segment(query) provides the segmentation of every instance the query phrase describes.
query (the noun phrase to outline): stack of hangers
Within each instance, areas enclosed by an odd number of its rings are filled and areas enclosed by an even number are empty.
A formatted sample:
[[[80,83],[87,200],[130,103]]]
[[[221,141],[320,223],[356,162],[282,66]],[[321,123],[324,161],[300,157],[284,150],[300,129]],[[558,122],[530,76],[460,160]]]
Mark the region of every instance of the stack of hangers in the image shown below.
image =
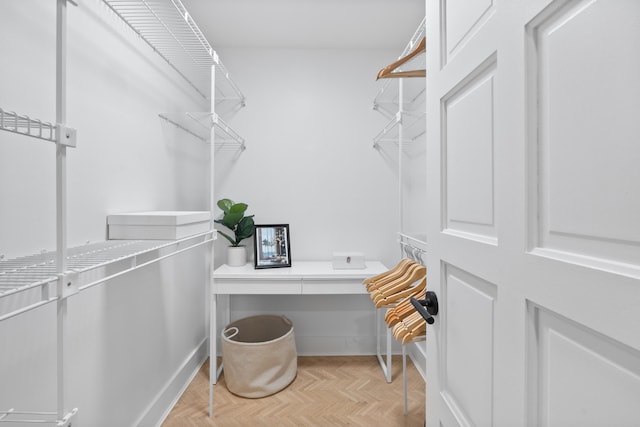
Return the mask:
[[[393,269],[366,279],[363,282],[376,308],[388,308],[384,319],[388,326],[393,328],[393,337],[402,343],[403,378],[405,415],[408,413],[406,370],[406,352],[405,345],[411,342],[422,341],[426,333],[426,321],[415,309],[411,303],[411,298],[424,299],[426,294],[426,267],[410,258],[403,258]],[[390,363],[389,358],[386,371],[390,371]],[[378,358],[383,362],[379,353]]]
[[[419,263],[408,258],[403,258],[394,268],[385,272],[364,280],[365,286],[376,307],[376,308],[389,307],[393,306],[400,301],[415,296],[422,289],[426,286],[426,267]],[[421,281],[420,283],[416,285],[417,281]]]
[[[388,325],[393,328],[393,335],[395,339],[402,342],[402,344],[406,344],[422,338],[426,333],[426,322],[420,313],[417,312],[411,303],[411,297],[407,297],[395,306],[391,308],[389,308],[385,316],[385,320]],[[419,300],[426,298],[426,277],[417,287],[421,288],[413,297]]]
[[[364,280],[365,286],[377,308],[388,308],[385,318],[388,327],[393,327],[393,337],[404,345],[424,336],[426,332],[426,323],[423,317],[418,313],[410,302],[410,298],[424,299],[426,294],[426,266],[408,258],[403,258],[394,268],[378,275]]]

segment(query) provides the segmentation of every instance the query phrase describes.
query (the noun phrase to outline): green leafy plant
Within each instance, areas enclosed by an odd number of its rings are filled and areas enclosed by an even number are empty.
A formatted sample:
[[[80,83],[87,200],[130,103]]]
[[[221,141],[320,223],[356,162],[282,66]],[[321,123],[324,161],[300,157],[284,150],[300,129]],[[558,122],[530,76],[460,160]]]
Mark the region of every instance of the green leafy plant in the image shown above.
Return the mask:
[[[223,212],[222,218],[213,221],[216,223],[223,225],[234,233],[234,237],[219,230],[218,232],[224,237],[235,247],[239,246],[241,241],[252,236],[255,230],[255,225],[253,219],[254,215],[245,216],[248,205],[244,203],[236,203],[229,199],[225,199],[218,200],[217,205]]]

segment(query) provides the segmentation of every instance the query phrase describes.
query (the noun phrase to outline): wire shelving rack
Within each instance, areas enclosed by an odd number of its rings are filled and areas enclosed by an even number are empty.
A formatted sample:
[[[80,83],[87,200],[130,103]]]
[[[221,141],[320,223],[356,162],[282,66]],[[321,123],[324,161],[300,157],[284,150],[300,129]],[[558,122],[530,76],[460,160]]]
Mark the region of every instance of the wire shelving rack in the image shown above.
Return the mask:
[[[66,126],[66,3],[77,5],[71,0],[55,0],[57,5],[56,18],[56,123],[47,122],[0,108],[0,130],[56,143],[56,225],[57,237],[56,250],[7,260],[0,258],[0,322],[52,303],[57,304],[57,412],[25,411],[14,408],[0,408],[0,424],[22,425],[28,423],[65,427],[78,426],[77,407],[69,410],[64,398],[66,386],[65,358],[67,318],[65,306],[67,298],[81,291],[132,271],[202,245],[209,245],[215,238],[215,230],[176,240],[167,241],[149,240],[114,240],[68,248],[66,237],[66,148],[76,146],[76,130]],[[212,108],[228,104],[244,106],[245,99],[215,52],[179,0],[103,0],[103,2],[200,94],[211,101]],[[215,131],[208,139],[215,139],[217,144],[234,142],[244,148],[244,141],[216,113],[196,113],[208,116],[209,130],[213,126]]]

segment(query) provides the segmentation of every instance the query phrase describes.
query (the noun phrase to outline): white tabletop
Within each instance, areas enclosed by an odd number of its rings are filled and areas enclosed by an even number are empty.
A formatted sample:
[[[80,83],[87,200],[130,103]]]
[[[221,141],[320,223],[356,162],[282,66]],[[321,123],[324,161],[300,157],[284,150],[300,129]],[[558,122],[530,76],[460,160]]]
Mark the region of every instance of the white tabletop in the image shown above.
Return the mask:
[[[380,261],[366,261],[364,269],[334,269],[331,261],[293,261],[291,267],[286,267],[255,269],[253,264],[249,264],[239,267],[231,267],[225,264],[221,266],[214,271],[214,279],[258,279],[269,280],[273,279],[282,280],[321,279],[363,279],[384,272],[388,270]]]

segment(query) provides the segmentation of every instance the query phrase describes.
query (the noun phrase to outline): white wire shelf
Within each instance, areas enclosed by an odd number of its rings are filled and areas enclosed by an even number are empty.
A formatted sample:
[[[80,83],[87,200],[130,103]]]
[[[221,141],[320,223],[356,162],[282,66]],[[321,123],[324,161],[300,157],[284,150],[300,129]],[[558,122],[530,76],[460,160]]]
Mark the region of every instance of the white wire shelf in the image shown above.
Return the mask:
[[[19,134],[57,143],[59,142],[64,145],[74,147],[76,146],[76,130],[71,128],[46,122],[24,115],[20,115],[12,111],[6,111],[0,107],[0,130],[8,131]]]
[[[401,85],[391,79],[387,79],[385,83],[374,100],[373,105],[373,109],[379,112],[388,118],[395,114],[399,110],[400,89]],[[403,100],[402,111],[413,111],[424,110],[426,99],[426,87],[424,79],[403,79],[402,85],[403,95]]]
[[[17,411],[13,408],[5,411],[0,411],[0,423],[7,423],[10,425],[18,425],[31,424],[48,425],[58,427],[71,427],[73,419],[78,411],[77,408],[68,413],[61,419],[57,419],[57,413],[53,412],[39,412]]]
[[[385,80],[374,99],[374,109],[378,110],[382,109],[383,111],[388,109],[387,104],[398,106],[398,83],[392,80]],[[426,16],[419,25],[408,43],[398,58],[399,59],[409,54],[426,35]],[[420,69],[426,69],[426,55],[422,53],[404,64],[397,71]],[[424,79],[409,78],[405,78],[402,83],[409,84],[413,84],[409,82],[414,82],[419,85],[424,86]],[[414,89],[411,93],[418,93]]]
[[[402,143],[411,143],[416,141],[426,133],[425,125],[426,113],[419,114],[396,112],[395,116],[384,127],[373,139],[373,146],[377,147],[382,143],[393,143],[398,144],[400,137],[400,126],[402,123]]]
[[[412,51],[426,35],[426,15],[420,23],[400,56],[401,57],[408,55]]]
[[[112,240],[90,244],[68,249],[67,258],[67,274],[73,274],[76,288],[80,291],[165,258],[210,242],[215,238],[215,230],[205,232],[177,240]],[[0,321],[28,311],[58,299],[56,292],[56,286],[58,279],[56,272],[56,252],[52,251],[3,261],[0,261]]]
[[[57,142],[57,125],[32,118],[26,115],[20,115],[12,111],[6,111],[0,107],[0,129],[48,141]]]
[[[397,82],[392,79],[385,79],[383,82],[382,87],[374,99],[373,104],[373,109],[381,113],[386,117],[390,117],[398,111],[399,99],[399,86]]]
[[[214,128],[214,142],[216,147],[221,148],[238,148],[243,151],[246,147],[245,140],[241,137],[216,113],[198,112],[187,112],[185,113],[165,113],[159,114],[159,117],[204,142],[210,143],[211,137],[211,129]]]
[[[216,98],[223,100],[234,99],[244,104],[244,96],[232,79],[216,53],[204,36],[180,0],[102,0],[106,5],[190,84],[197,91],[206,99],[210,99],[211,89],[211,67],[216,65]]]
[[[224,148],[227,147],[233,148],[237,147],[243,150],[246,148],[244,139],[238,135],[235,131],[226,124],[219,115],[213,113],[212,119],[215,132],[214,134],[216,147]]]

